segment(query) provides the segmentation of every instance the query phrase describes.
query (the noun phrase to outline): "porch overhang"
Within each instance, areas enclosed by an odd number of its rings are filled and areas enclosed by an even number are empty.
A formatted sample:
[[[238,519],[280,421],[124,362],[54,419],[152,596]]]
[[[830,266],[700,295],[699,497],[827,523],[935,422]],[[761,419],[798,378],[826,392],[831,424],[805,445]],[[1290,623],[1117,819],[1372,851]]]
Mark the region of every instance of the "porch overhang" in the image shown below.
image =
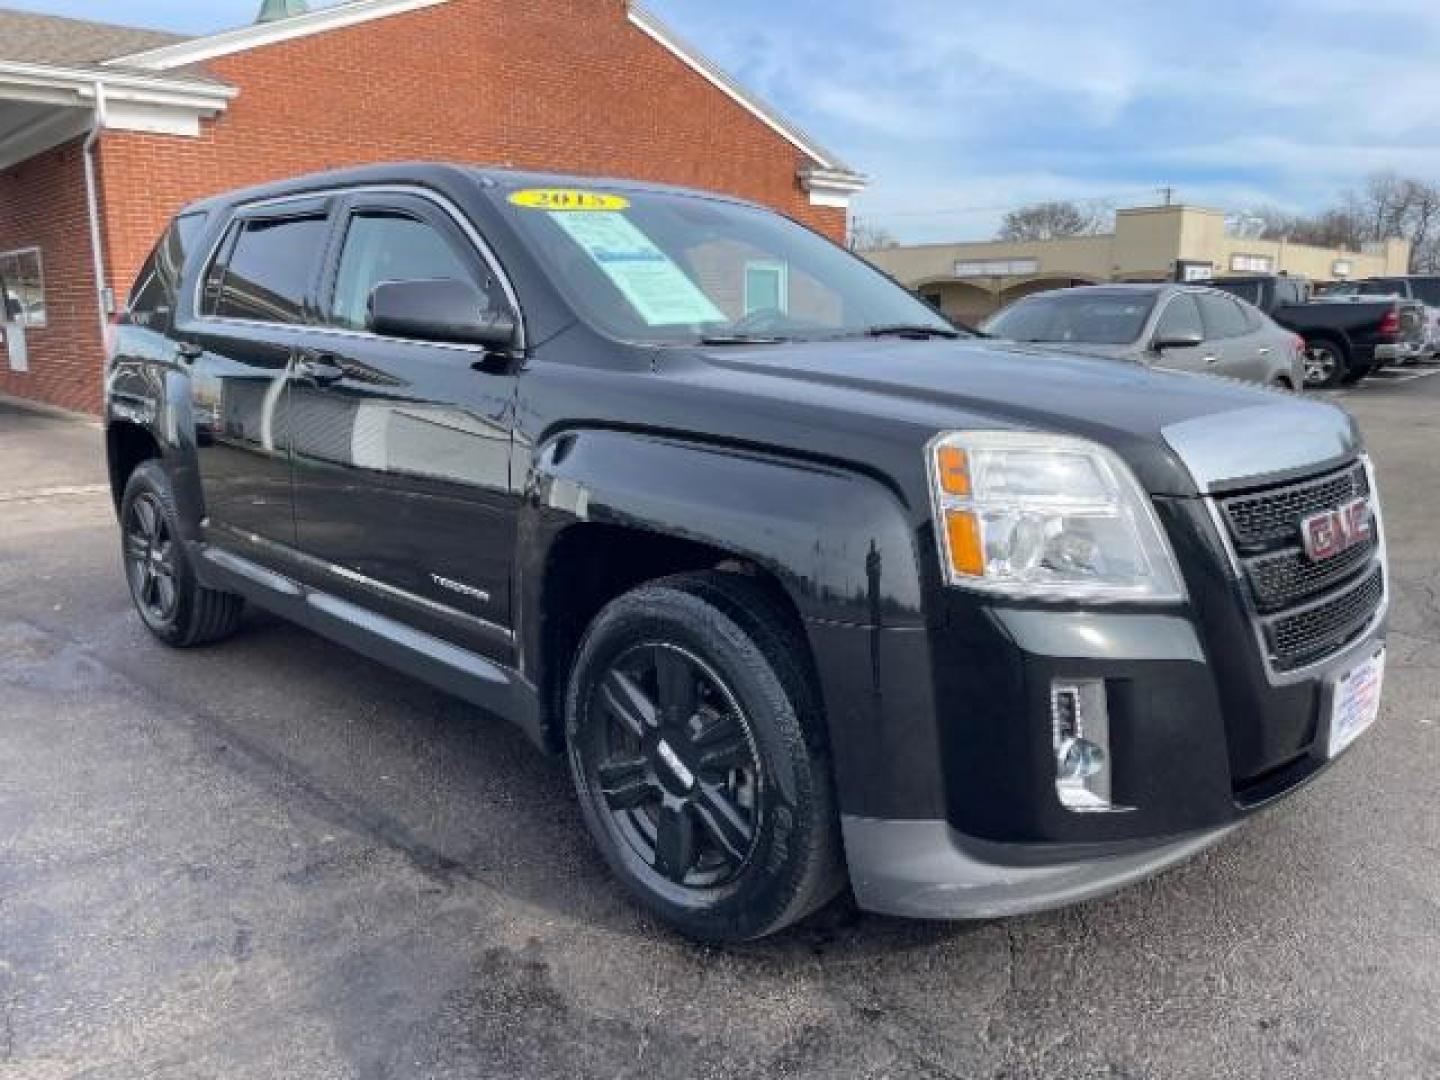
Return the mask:
[[[237,93],[236,88],[206,80],[108,69],[73,68],[0,60],[0,171],[89,132],[95,124],[98,98],[104,95],[103,126],[106,130],[133,131],[198,137],[201,120],[222,113]]]

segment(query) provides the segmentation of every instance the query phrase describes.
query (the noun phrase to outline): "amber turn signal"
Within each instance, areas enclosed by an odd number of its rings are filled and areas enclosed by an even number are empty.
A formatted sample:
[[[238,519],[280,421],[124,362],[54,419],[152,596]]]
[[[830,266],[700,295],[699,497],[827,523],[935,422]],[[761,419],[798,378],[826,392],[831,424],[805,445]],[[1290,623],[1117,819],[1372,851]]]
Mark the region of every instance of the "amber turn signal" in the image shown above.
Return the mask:
[[[964,450],[953,446],[940,446],[936,452],[937,475],[942,490],[948,495],[965,496],[970,493],[967,456]]]
[[[976,577],[984,576],[984,559],[980,525],[975,515],[969,511],[949,510],[944,514],[951,568],[955,573]]]

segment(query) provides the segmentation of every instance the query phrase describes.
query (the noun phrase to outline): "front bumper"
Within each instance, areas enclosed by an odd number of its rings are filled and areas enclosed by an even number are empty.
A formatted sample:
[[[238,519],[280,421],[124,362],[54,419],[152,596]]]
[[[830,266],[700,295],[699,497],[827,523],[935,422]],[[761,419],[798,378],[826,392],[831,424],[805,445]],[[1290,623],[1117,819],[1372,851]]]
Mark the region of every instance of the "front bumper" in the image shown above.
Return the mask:
[[[1180,837],[1135,846],[1130,849],[1033,865],[1016,862],[1026,851],[997,852],[966,839],[943,821],[890,821],[846,816],[841,821],[855,899],[862,908],[878,913],[919,918],[986,918],[1026,914],[1060,907],[1094,898],[1147,878],[1187,860],[1221,840],[1237,826],[1225,826]]]
[[[1366,631],[1323,662],[1279,677],[1266,669],[1220,553],[1188,551],[1190,604],[1171,611],[1094,611],[983,604],[960,592],[948,596],[942,625],[888,629],[811,625],[828,710],[848,869],[857,901],[865,910],[916,917],[978,918],[1038,911],[1098,896],[1165,870],[1220,840],[1255,812],[1298,789],[1328,767],[1328,720],[1334,681],[1383,644],[1384,611]],[[1084,814],[1063,807],[1057,797],[1049,701],[1053,680],[1103,679],[1109,694],[1116,805],[1132,809]],[[1195,500],[1160,501],[1181,553],[1200,539],[1206,518]]]

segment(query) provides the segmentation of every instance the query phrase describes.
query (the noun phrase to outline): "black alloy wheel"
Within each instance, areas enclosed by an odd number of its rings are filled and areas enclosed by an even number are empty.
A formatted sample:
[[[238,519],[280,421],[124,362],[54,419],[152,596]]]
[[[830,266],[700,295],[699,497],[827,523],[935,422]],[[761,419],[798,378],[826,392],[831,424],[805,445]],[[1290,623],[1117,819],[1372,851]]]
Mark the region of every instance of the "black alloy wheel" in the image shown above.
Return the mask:
[[[735,879],[753,854],[763,803],[763,776],[748,721],[732,693],[706,663],[671,643],[638,644],[614,660],[596,687],[593,703],[605,719],[594,727],[582,751],[588,780],[601,794],[613,827],[656,877],[657,887],[714,888]]]
[[[772,592],[737,572],[703,572],[680,575],[643,585],[611,601],[589,625],[570,673],[565,702],[566,742],[571,772],[588,830],[612,871],[644,906],[683,934],[708,942],[736,942],[762,937],[804,917],[833,898],[844,887],[845,877],[826,730],[803,633]]]
[[[130,502],[124,520],[124,555],[127,578],[135,602],[149,622],[164,624],[174,621],[180,593],[176,579],[176,543],[156,494],[144,491]]]
[[[180,648],[215,642],[231,634],[238,626],[244,603],[238,595],[205,587],[199,581],[182,538],[180,519],[168,476],[158,460],[148,460],[138,465],[128,478],[120,504],[121,550],[124,572],[136,609],[147,628],[165,644]]]

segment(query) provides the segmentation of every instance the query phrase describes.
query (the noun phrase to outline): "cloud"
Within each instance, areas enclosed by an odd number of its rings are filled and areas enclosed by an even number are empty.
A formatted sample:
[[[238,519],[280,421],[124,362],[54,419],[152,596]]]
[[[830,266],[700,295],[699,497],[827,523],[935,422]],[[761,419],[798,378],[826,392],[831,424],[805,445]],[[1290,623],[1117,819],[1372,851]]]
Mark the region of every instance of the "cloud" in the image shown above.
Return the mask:
[[[911,0],[900,6],[856,0],[806,0],[782,6],[766,1],[651,0],[661,13],[830,147],[874,179],[856,209],[906,239],[971,238],[992,233],[1005,207],[1048,197],[1149,202],[1160,185],[1174,185],[1185,200],[1228,208],[1274,204],[1296,209],[1317,208],[1379,168],[1440,177],[1440,64],[1440,6],[1429,0],[1374,0],[1361,15],[1349,0],[1209,0],[1205,5],[1114,0],[1100,6],[1041,0],[1006,6],[965,0]]]

